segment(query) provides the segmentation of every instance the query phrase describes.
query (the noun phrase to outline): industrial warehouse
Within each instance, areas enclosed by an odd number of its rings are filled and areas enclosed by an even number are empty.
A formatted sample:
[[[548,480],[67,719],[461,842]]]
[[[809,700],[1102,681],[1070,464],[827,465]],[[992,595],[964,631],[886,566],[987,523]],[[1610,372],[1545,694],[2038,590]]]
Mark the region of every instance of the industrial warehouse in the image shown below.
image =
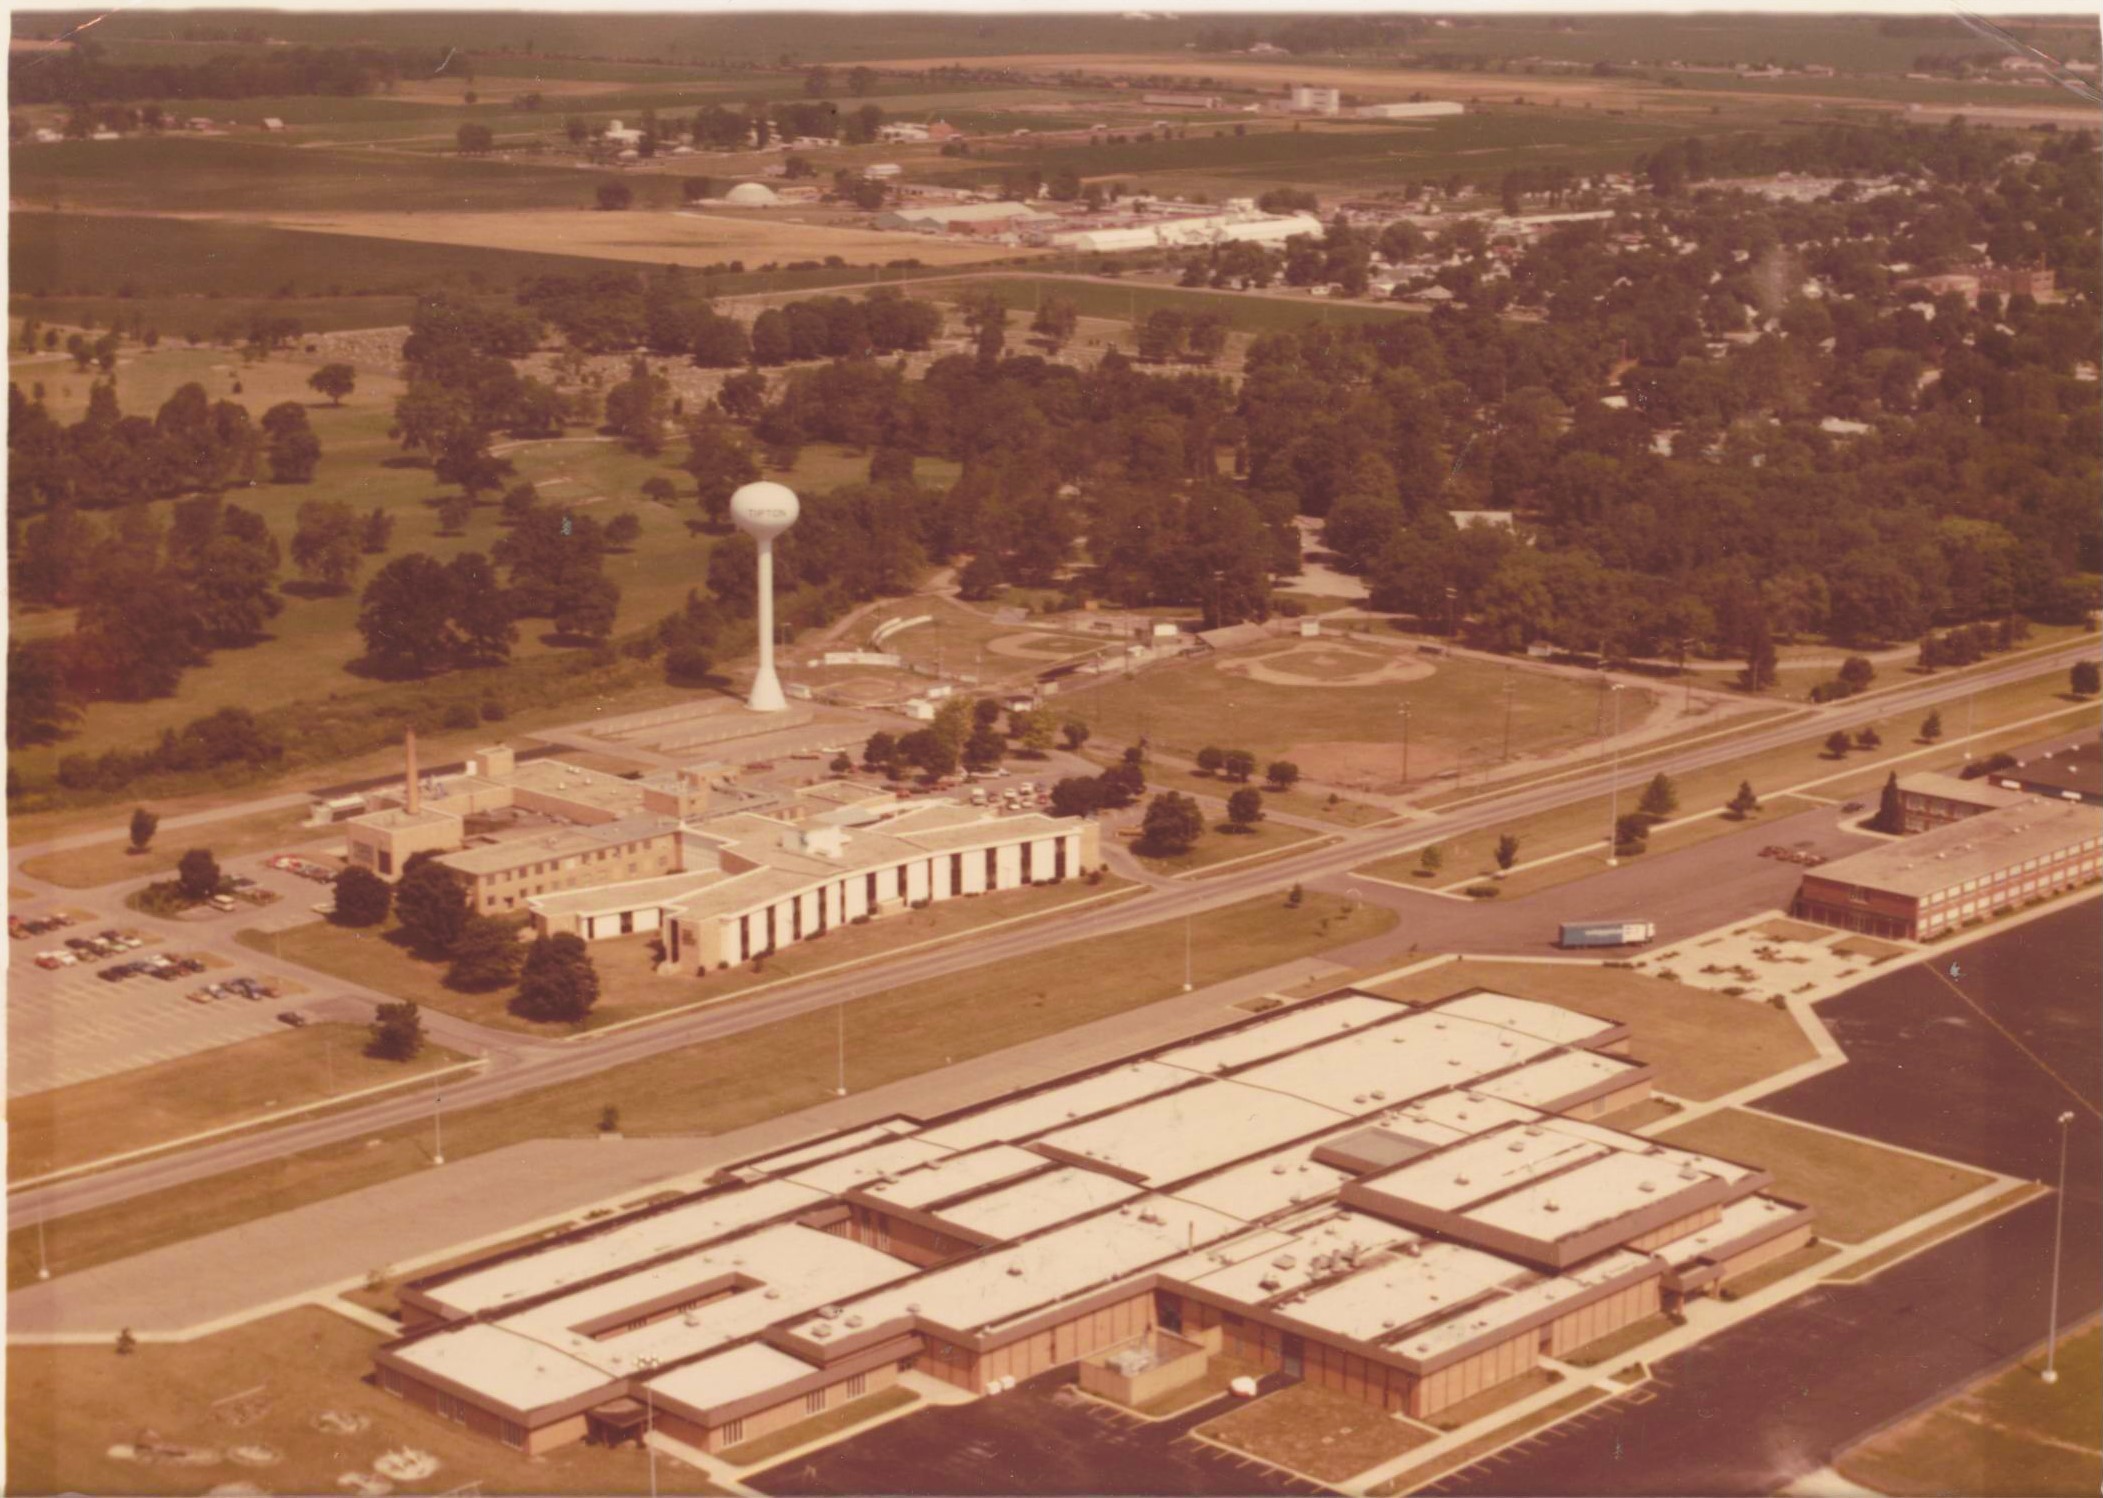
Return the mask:
[[[1594,1120],[1648,1098],[1652,1068],[1629,1055],[1626,1025],[1481,989],[1418,1008],[1347,989],[938,1118],[894,1117],[722,1169],[711,1187],[417,1280],[400,1293],[406,1333],[374,1354],[380,1387],[435,1414],[527,1452],[648,1433],[666,1449],[716,1453],[917,1374],[978,1394],[1075,1363],[1085,1388],[1111,1390],[1143,1362],[1152,1391],[1197,1377],[1223,1353],[1398,1413],[1426,1417],[1612,1334],[1808,1242],[1811,1211],[1768,1194],[1769,1173],[1606,1128]]]

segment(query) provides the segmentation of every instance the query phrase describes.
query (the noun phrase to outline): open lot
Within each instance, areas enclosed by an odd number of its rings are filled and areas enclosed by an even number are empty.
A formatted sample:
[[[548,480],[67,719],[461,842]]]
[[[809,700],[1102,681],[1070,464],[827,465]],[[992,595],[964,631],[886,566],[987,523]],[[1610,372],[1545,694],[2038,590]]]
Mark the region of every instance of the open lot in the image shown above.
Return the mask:
[[[380,1455],[406,1446],[436,1456],[440,1466],[427,1488],[433,1492],[479,1479],[485,1491],[593,1494],[643,1491],[649,1480],[647,1456],[639,1449],[576,1445],[530,1460],[383,1393],[370,1381],[371,1355],[383,1336],[325,1309],[301,1308],[191,1342],[142,1345],[123,1358],[107,1347],[10,1346],[7,1351],[7,1489],[15,1493],[198,1493],[237,1480],[286,1493],[337,1492],[342,1473],[367,1470]],[[691,1467],[660,1459],[656,1476],[662,1492],[696,1494],[719,1492]],[[149,1430],[159,1445],[187,1448],[190,1459],[144,1463],[111,1456],[111,1449],[135,1448]],[[323,1415],[337,1415],[337,1431],[317,1423]]]
[[[1632,1028],[1631,1054],[1656,1066],[1658,1091],[1697,1101],[1721,1095],[1812,1058],[1815,1051],[1794,1020],[1784,1012],[1622,970],[1576,963],[1548,965],[1470,960],[1445,964],[1368,988],[1368,992],[1420,1004],[1480,987],[1626,1023]]]
[[[1419,679],[1341,688],[1309,677],[1299,686],[1257,676],[1263,657],[1235,652],[1217,659],[1173,664],[1112,682],[1062,693],[1061,706],[1085,718],[1101,732],[1126,743],[1146,738],[1159,749],[1188,758],[1207,745],[1248,749],[1262,765],[1272,759],[1293,759],[1308,777],[1341,787],[1395,790],[1401,782],[1400,709],[1409,706],[1410,778],[1413,784],[1499,755],[1505,718],[1504,668],[1463,657],[1443,657]],[[1544,753],[1581,743],[1596,731],[1599,693],[1595,687],[1565,677],[1523,672],[1513,696],[1511,744],[1514,755]],[[1626,722],[1638,721],[1643,703],[1625,705]]]
[[[375,1061],[363,1052],[369,1036],[364,1026],[319,1022],[297,1030],[278,1025],[254,1038],[111,1077],[10,1098],[7,1110],[10,1179],[25,1179],[114,1155],[423,1074],[462,1058],[430,1042],[413,1062]]]
[[[1736,1161],[1755,1164],[1774,1172],[1777,1193],[1815,1208],[1820,1236],[1846,1243],[1859,1243],[1989,1184],[1990,1176],[1744,1109],[1726,1109],[1664,1131],[1656,1137],[1679,1146]]]
[[[1986,1495],[2092,1494],[2103,1484],[2103,1335],[2093,1324],[2060,1346],[2057,1384],[2045,1384],[2040,1377],[2046,1359],[2038,1353],[1928,1412],[1903,1423],[1846,1453],[1836,1465],[1845,1478],[1888,1495],[1928,1495],[1958,1492]]]
[[[125,880],[173,873],[185,850],[199,846],[208,847],[223,866],[229,859],[247,854],[288,850],[337,835],[324,828],[307,829],[305,808],[289,808],[226,819],[193,833],[179,827],[158,835],[144,852],[133,853],[127,837],[48,853],[23,861],[24,874],[69,889],[91,889]],[[128,823],[129,811],[106,813],[113,825]]]
[[[601,997],[585,1028],[598,1028],[698,1002],[728,998],[753,987],[785,981],[845,963],[886,955],[927,941],[956,936],[998,922],[1047,916],[1066,906],[1131,888],[1128,882],[1107,875],[1099,886],[1077,879],[1052,887],[1001,892],[894,913],[862,926],[846,926],[775,953],[757,971],[751,963],[699,979],[689,973],[664,977],[655,972],[657,937],[644,935],[594,942],[589,950],[601,983]],[[445,964],[417,960],[397,938],[392,918],[383,928],[364,930],[316,921],[278,932],[243,931],[238,939],[254,949],[484,1025],[530,1033],[560,1033],[560,1029],[520,1019],[508,1012],[511,989],[482,994],[457,991],[444,986]]]
[[[859,1091],[1024,1043],[1179,995],[1185,978],[1183,921],[1139,927],[1084,944],[1054,946],[988,970],[980,967],[858,998],[839,1011],[820,1010],[602,1071],[587,1086],[560,1085],[445,1116],[446,1154],[459,1159],[529,1138],[592,1138],[605,1105],[618,1104],[624,1133],[634,1136],[724,1131],[810,1107],[835,1097],[838,1028],[843,1017],[850,1089]],[[419,1124],[281,1159],[216,1180],[209,1195],[184,1186],[53,1221],[48,1231],[51,1259],[76,1270],[414,1173],[429,1164],[430,1130]],[[1189,925],[1195,985],[1202,987],[1384,933],[1394,925],[1393,912],[1310,891],[1299,909],[1268,895],[1197,916]],[[9,1284],[33,1280],[37,1253],[34,1229],[17,1229],[9,1239]]]

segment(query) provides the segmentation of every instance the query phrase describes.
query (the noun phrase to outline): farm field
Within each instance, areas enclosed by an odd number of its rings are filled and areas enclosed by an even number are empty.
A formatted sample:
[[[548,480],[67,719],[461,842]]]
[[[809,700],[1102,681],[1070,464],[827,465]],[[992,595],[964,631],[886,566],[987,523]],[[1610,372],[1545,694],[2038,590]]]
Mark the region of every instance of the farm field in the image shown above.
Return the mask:
[[[401,1063],[372,1059],[363,1054],[368,1035],[363,1025],[311,1024],[101,1079],[11,1099],[7,1105],[9,1179],[22,1180],[277,1112],[320,1103],[363,1089],[420,1076],[464,1059],[441,1046],[429,1043],[413,1061]]]
[[[958,280],[929,279],[916,283],[916,290],[940,298],[955,299],[986,294],[998,295],[1011,309],[1034,309],[1044,298],[1059,297],[1073,302],[1080,314],[1127,328],[1158,310],[1168,309],[1193,317],[1213,312],[1225,317],[1231,329],[1251,335],[1293,329],[1315,321],[1346,323],[1374,322],[1400,316],[1423,315],[1424,307],[1392,303],[1337,301],[1302,295],[1268,295],[1184,289],[1154,282],[1098,280],[1070,274],[1072,268],[1089,262],[1064,252],[1045,264],[1050,274],[985,273]]]
[[[1136,928],[1084,944],[1062,944],[999,966],[997,981],[982,967],[860,998],[846,1007],[849,1088],[862,1091],[1148,1005],[1181,992],[1186,970],[1181,921]],[[601,1072],[588,1087],[559,1086],[445,1117],[447,1156],[462,1158],[527,1138],[593,1136],[604,1104],[618,1099],[625,1133],[722,1132],[829,1101],[835,1096],[836,1014],[828,1009]],[[429,1130],[420,1126],[290,1157],[230,1177],[207,1199],[184,1187],[50,1222],[47,1252],[64,1273],[141,1252],[428,1168]],[[1275,895],[1259,897],[1197,916],[1191,924],[1193,979],[1200,987],[1385,933],[1396,921],[1390,910],[1311,891],[1297,910]],[[38,1234],[29,1226],[9,1237],[9,1285],[21,1285],[36,1276]]]
[[[1060,704],[1122,743],[1146,737],[1159,749],[1189,759],[1207,745],[1248,749],[1262,765],[1273,759],[1293,759],[1310,779],[1334,785],[1391,789],[1401,780],[1401,707],[1409,706],[1410,778],[1413,785],[1500,753],[1504,726],[1504,667],[1451,656],[1413,678],[1347,686],[1308,679],[1292,686],[1251,674],[1265,659],[1236,653],[1211,661],[1167,666],[1130,678],[1062,693]],[[1514,755],[1546,753],[1580,743],[1596,733],[1599,692],[1570,678],[1528,673],[1513,697],[1511,742]],[[1640,721],[1641,704],[1629,704],[1627,722]],[[1416,657],[1395,655],[1397,662],[1418,662]]]
[[[278,226],[428,245],[500,248],[528,242],[556,247],[564,254],[598,259],[698,266],[727,261],[803,260],[837,256],[863,266],[880,266],[891,260],[914,259],[926,265],[980,264],[989,257],[982,242],[890,233],[736,212],[637,212],[605,213],[547,208],[521,208],[505,211],[432,212],[354,211],[296,217],[265,215]],[[1026,258],[1043,252],[1007,248],[1001,252],[1008,258]],[[626,179],[639,187],[647,178]]]

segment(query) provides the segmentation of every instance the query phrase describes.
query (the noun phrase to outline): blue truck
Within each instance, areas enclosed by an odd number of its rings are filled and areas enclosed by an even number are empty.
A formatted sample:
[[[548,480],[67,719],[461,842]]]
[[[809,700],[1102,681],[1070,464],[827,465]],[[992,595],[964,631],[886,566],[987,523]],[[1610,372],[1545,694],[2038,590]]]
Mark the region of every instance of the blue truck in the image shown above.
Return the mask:
[[[1611,921],[1560,922],[1558,946],[1567,949],[1577,949],[1625,946],[1651,941],[1655,936],[1655,924],[1647,921],[1612,920]]]

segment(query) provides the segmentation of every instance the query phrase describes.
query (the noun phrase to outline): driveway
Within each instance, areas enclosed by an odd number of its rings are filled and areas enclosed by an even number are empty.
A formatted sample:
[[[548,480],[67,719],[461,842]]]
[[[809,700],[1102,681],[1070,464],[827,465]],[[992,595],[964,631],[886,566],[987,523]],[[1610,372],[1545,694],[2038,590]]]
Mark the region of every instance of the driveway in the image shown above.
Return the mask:
[[[1521,1448],[1456,1473],[1428,1491],[1482,1495],[1768,1493],[1818,1469],[1854,1442],[2040,1343],[2046,1334],[2056,1203],[2050,1194],[1855,1285],[1822,1285],[1659,1364],[1656,1380],[1577,1426],[1556,1428]],[[2103,1304],[2103,1130],[2099,1130],[2103,1037],[2096,996],[2103,983],[2098,940],[2103,903],[2094,900],[1865,985],[1820,1007],[1850,1063],[1766,1099],[1763,1109],[2033,1179],[2054,1180],[2058,1166],[2057,1114],[2072,1110],[2060,1325],[2073,1325]],[[1963,998],[1942,981],[1954,963]]]

